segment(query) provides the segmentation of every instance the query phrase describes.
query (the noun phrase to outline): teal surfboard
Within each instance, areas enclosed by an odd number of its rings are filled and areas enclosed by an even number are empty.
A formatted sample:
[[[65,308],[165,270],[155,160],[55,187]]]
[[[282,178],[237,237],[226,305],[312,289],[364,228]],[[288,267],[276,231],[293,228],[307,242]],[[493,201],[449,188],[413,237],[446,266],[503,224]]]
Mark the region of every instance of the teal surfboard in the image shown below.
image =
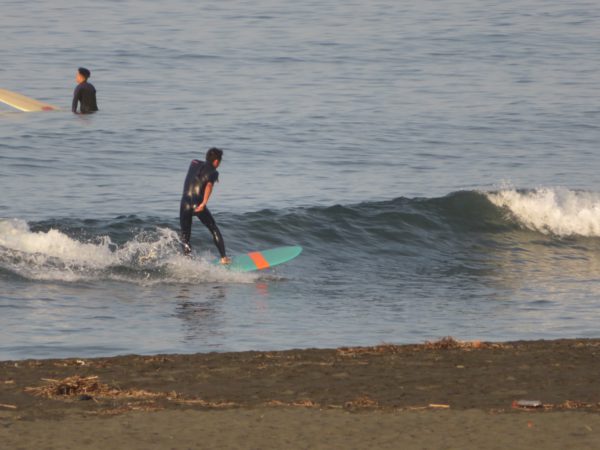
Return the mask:
[[[297,257],[302,251],[302,247],[298,246],[286,246],[260,251],[252,252],[234,256],[230,265],[224,266],[233,271],[242,272],[246,272],[262,270],[287,262]],[[218,259],[214,263],[220,264]]]

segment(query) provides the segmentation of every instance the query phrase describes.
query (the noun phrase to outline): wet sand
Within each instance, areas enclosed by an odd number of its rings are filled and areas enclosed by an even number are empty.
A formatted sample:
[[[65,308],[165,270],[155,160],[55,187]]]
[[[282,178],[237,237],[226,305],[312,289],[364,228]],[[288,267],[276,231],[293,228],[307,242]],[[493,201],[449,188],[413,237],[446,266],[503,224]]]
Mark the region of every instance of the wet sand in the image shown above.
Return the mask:
[[[216,353],[188,355],[126,356],[91,359],[0,361],[0,449],[203,448],[435,448],[600,448],[600,340],[566,340],[504,343],[463,343],[447,340],[429,344],[273,352]],[[519,400],[539,400],[535,407],[519,407]]]

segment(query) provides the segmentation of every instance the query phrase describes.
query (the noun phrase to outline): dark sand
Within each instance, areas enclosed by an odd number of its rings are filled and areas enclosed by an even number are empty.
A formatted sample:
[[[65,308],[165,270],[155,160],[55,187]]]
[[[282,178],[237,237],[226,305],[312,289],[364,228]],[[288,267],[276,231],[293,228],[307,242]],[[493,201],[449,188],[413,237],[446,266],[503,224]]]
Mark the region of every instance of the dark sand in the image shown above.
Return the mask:
[[[387,448],[474,449],[489,448],[600,449],[600,340],[561,340],[494,344],[463,344],[447,341],[426,345],[390,346],[329,350],[301,350],[187,355],[133,356],[91,359],[0,361],[0,449],[86,449],[291,448]],[[515,407],[515,400],[541,400],[542,406],[530,409]]]

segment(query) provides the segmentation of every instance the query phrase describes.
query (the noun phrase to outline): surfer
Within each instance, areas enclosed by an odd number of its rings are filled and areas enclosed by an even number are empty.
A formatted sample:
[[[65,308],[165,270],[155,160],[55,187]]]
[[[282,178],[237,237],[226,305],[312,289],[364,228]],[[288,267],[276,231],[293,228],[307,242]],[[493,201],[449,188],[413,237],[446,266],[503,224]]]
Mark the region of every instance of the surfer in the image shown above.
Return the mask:
[[[224,242],[220,231],[212,215],[207,207],[214,185],[218,180],[219,174],[217,170],[221,162],[223,153],[220,149],[212,147],[208,150],[204,162],[194,159],[191,163],[185,181],[180,207],[180,221],[182,245],[185,256],[191,253],[190,243],[192,219],[196,215],[212,234],[214,242],[220,254],[222,264],[229,264],[230,260],[226,255]]]
[[[76,76],[76,80],[78,84],[74,91],[72,106],[72,112],[77,113],[78,102],[80,105],[80,114],[89,114],[98,111],[96,96],[96,90],[94,86],[87,81],[92,73],[87,68],[79,67]]]

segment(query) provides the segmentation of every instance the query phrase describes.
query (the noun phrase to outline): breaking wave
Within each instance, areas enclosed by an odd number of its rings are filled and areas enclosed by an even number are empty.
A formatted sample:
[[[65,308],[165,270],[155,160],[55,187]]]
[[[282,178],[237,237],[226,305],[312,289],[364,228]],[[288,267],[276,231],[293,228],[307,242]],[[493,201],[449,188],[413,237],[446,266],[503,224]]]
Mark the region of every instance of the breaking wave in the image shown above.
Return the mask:
[[[142,231],[121,245],[115,244],[109,235],[103,235],[83,242],[55,228],[44,231],[33,231],[25,221],[17,219],[0,220],[0,268],[29,279],[38,280],[75,281],[105,279],[148,283],[157,282],[178,282],[193,283],[226,281],[231,282],[248,282],[254,279],[252,275],[235,273],[211,264],[211,257],[190,259],[181,255],[177,233],[169,228],[157,228],[153,231]]]
[[[470,242],[480,249],[508,239],[517,247],[524,237],[521,232],[537,233],[546,240],[599,237],[600,233],[600,194],[559,188],[543,188],[532,190],[505,189],[492,192],[463,191],[436,198],[398,198],[387,201],[282,210],[265,210],[240,214],[221,214],[218,218],[231,254],[283,245],[303,245],[307,250],[302,259],[334,257],[335,261],[348,262],[386,257],[389,261],[403,256],[426,255],[445,264],[460,254],[465,261],[475,258]],[[134,215],[102,220],[76,219],[58,219],[29,223],[19,219],[0,219],[0,271],[35,280],[79,281],[104,279],[143,283],[254,282],[259,275],[234,273],[211,263],[215,259],[207,231],[196,221],[191,243],[198,252],[191,260],[180,255],[177,219],[141,218]]]

